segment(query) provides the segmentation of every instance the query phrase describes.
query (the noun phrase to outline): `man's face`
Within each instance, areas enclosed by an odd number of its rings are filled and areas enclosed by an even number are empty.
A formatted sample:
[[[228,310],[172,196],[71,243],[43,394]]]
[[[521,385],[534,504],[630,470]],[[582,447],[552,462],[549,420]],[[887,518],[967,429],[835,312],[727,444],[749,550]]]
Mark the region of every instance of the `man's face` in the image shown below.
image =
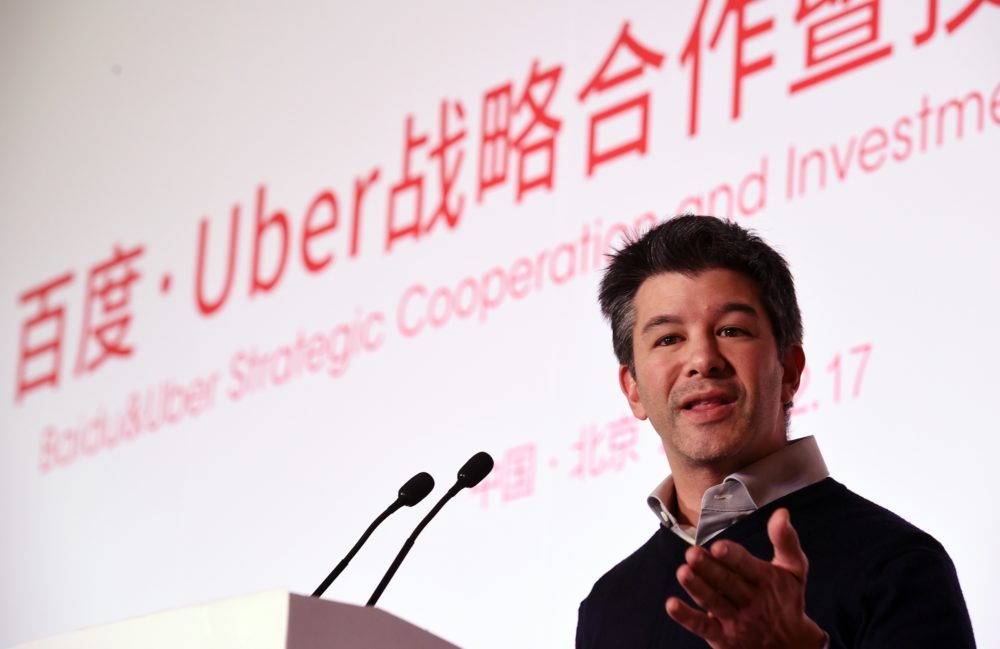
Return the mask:
[[[780,359],[771,326],[753,281],[740,273],[723,269],[710,269],[690,278],[677,272],[652,276],[642,283],[634,298],[635,320],[633,335],[635,378],[624,365],[620,370],[620,384],[636,417],[649,420],[660,435],[672,469],[703,467],[727,474],[770,454],[785,444],[785,425],[782,405],[793,398],[805,360],[801,346],[792,345]]]

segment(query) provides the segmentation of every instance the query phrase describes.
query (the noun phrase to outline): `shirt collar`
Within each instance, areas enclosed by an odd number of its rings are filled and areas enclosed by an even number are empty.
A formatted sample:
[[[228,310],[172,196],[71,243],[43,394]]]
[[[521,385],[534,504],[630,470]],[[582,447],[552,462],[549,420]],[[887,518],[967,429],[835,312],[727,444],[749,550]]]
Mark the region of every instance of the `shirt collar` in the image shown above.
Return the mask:
[[[788,443],[777,451],[725,477],[722,483],[707,490],[703,496],[698,528],[681,525],[668,505],[674,502],[674,481],[671,475],[658,485],[647,499],[647,503],[661,524],[691,544],[701,544],[709,540],[737,520],[774,501],[797,490],[825,479],[829,473],[814,437],[808,436]]]

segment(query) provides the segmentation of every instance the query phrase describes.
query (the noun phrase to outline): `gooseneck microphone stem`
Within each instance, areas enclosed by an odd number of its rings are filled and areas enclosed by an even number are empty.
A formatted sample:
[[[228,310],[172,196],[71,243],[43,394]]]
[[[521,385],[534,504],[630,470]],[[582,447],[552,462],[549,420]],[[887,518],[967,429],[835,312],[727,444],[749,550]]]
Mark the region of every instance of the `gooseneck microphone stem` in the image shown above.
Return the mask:
[[[414,544],[417,537],[426,526],[448,501],[456,495],[465,486],[458,483],[452,486],[418,525],[407,539],[370,598],[366,604],[367,607],[373,607],[376,603],[406,556]]]
[[[343,570],[377,527],[388,517],[403,506],[411,507],[417,504],[430,493],[434,486],[434,479],[427,472],[420,472],[412,477],[399,489],[397,499],[371,524],[358,541],[343,559],[336,566],[311,595],[319,598]]]
[[[398,499],[394,503],[389,506],[384,512],[375,519],[348,553],[333,569],[329,574],[319,585],[311,595],[313,597],[321,597],[330,585],[344,569],[378,526],[389,516],[403,506],[402,500]]]

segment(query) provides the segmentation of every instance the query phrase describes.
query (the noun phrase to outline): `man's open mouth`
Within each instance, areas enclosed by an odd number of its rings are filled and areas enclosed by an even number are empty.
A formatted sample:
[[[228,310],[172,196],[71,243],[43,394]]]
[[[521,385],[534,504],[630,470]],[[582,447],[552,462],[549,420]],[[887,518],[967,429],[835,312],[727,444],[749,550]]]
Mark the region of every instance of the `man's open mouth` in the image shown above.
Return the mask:
[[[693,395],[684,400],[681,407],[684,410],[707,410],[716,407],[728,405],[734,402],[735,398],[726,392],[718,391],[714,391],[697,395]]]

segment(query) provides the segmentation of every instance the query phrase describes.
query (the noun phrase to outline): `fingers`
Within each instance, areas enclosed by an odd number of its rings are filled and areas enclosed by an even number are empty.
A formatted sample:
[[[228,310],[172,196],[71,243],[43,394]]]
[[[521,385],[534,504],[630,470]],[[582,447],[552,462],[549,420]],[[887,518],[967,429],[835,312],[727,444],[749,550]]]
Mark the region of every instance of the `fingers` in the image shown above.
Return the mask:
[[[752,584],[759,581],[767,567],[766,563],[755,557],[739,544],[723,540],[713,544],[710,551],[713,558],[729,570]]]
[[[807,646],[802,639],[820,638],[822,631],[804,613],[804,593],[808,562],[786,509],[777,509],[768,520],[768,536],[774,548],[774,559],[770,562],[759,559],[739,544],[728,540],[718,540],[708,549],[696,545],[686,550],[684,563],[677,570],[677,579],[698,609],[676,597],[670,597],[666,602],[666,613],[684,628],[706,640],[712,647],[747,646],[765,646],[771,640],[784,638],[780,646]]]
[[[748,604],[752,599],[751,585],[738,573],[701,547],[693,547],[688,549],[685,556],[687,563],[677,570],[678,579],[696,602],[702,607],[723,615],[733,608],[730,603],[738,607]],[[725,555],[735,555],[736,551],[726,551]]]
[[[723,632],[718,621],[712,614],[699,611],[689,606],[677,597],[669,597],[666,602],[665,608],[668,615],[679,624],[691,632],[710,642],[718,639]]]
[[[801,547],[798,535],[791,523],[788,510],[779,507],[771,516],[768,523],[768,534],[775,551],[775,556],[771,563],[793,574],[799,581],[804,582],[808,571],[808,561],[804,552]]]
[[[744,602],[737,603],[733,597],[743,600],[741,595],[731,595],[708,581],[689,564],[685,564],[678,568],[677,573],[678,582],[684,588],[698,606],[717,615],[724,617],[735,613],[737,606],[743,605]]]

